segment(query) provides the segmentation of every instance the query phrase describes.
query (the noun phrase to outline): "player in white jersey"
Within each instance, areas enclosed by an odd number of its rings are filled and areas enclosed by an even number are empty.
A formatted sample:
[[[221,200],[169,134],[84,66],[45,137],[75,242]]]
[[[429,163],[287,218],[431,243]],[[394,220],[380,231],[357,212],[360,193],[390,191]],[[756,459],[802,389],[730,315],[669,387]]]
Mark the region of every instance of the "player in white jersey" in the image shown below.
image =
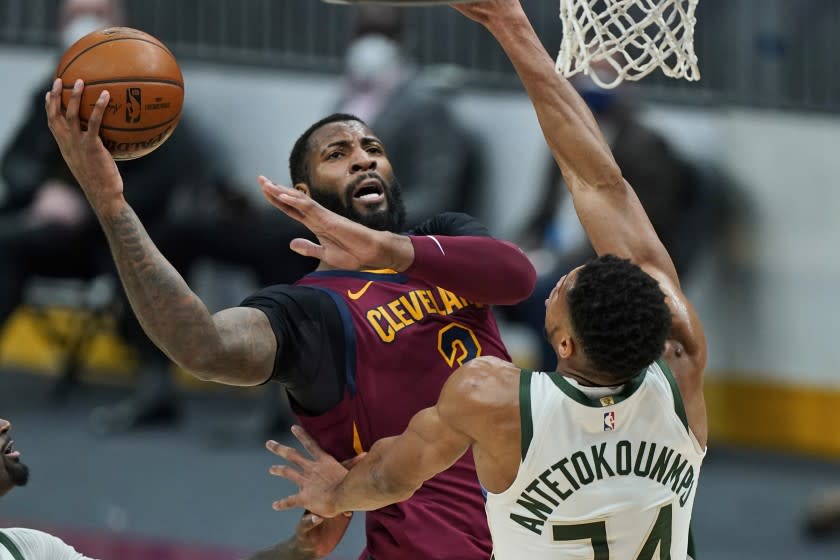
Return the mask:
[[[249,556],[247,560],[299,560],[303,558],[320,558],[333,549],[344,534],[346,523],[335,523],[307,513],[302,518],[297,527],[295,536],[270,548]],[[0,560],[93,560],[80,553],[57,537],[41,531],[24,528],[0,528]],[[17,486],[25,486],[29,478],[29,467],[20,461],[21,454],[15,447],[15,443],[11,436],[11,423],[0,417],[0,498]]]
[[[346,511],[375,509],[411,496],[417,488],[472,448],[480,481],[488,493],[487,512],[497,560],[558,559],[683,560],[690,557],[689,523],[707,438],[707,421],[701,383],[708,353],[701,323],[682,290],[672,262],[631,187],[624,179],[586,104],[564,78],[559,75],[517,0],[492,0],[452,7],[488,28],[507,53],[531,98],[546,140],[562,171],[579,218],[599,257],[561,278],[546,302],[545,332],[559,359],[556,373],[523,372],[513,365],[494,358],[477,358],[454,371],[435,406],[417,413],[401,436],[379,440],[349,473],[298,427],[292,429],[312,458],[271,441],[268,448],[294,465],[273,466],[271,472],[298,484],[299,493],[274,503],[275,510],[301,506],[327,518]],[[346,244],[340,250],[352,252],[356,249]]]

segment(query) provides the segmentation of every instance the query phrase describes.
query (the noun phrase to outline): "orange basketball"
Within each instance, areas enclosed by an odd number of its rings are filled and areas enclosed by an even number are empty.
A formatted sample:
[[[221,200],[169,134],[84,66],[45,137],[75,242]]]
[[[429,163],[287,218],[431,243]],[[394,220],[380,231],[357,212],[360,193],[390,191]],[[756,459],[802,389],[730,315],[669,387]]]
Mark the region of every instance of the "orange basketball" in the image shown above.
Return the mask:
[[[63,80],[62,107],[66,108],[76,79],[84,80],[85,86],[80,107],[80,118],[84,127],[101,92],[107,89],[111,95],[100,129],[100,138],[116,160],[128,160],[138,158],[153,151],[169,138],[179,121],[183,105],[184,93],[183,77],[177,62],[165,45],[151,35],[132,28],[116,27],[90,33],[78,41],[65,52],[56,70],[56,77]]]

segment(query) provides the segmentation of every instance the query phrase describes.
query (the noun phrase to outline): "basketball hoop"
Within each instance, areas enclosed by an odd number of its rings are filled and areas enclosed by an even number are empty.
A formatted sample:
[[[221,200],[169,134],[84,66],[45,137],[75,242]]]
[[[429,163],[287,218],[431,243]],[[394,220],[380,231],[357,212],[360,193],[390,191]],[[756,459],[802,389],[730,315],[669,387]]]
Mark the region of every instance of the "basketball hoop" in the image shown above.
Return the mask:
[[[568,78],[579,73],[589,75],[596,84],[604,88],[615,88],[624,80],[638,81],[659,67],[667,77],[699,81],[700,74],[694,49],[695,10],[698,0],[560,0],[560,18],[562,23],[563,37],[556,65],[557,72]]]

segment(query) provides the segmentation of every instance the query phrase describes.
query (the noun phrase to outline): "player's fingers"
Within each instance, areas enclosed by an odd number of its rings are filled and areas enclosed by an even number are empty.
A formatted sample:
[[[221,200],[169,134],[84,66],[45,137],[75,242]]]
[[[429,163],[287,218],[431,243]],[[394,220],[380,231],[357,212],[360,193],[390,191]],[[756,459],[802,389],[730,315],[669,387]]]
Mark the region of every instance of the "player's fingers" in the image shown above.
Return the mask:
[[[266,444],[267,449],[276,455],[286,460],[299,466],[305,466],[311,462],[295,449],[281,444],[273,440],[268,440]]]
[[[314,458],[317,459],[323,455],[324,455],[324,451],[320,447],[316,441],[299,425],[294,425],[290,428],[293,434],[303,446],[306,451]]]
[[[293,495],[273,502],[272,506],[274,510],[278,511],[290,509],[301,506],[302,504],[299,495]]]
[[[292,467],[287,465],[272,465],[269,470],[270,474],[280,477],[285,478],[299,487],[303,486],[305,481],[304,478],[300,472]]]
[[[110,97],[108,90],[103,90],[96,102],[94,108],[88,121],[87,129],[89,134],[95,137],[99,135],[99,128],[103,119],[104,113],[107,107]]]
[[[301,197],[309,198],[296,190],[276,183],[264,176],[259,176],[258,180],[264,192],[279,199],[281,195],[287,195],[285,199],[294,201]]]
[[[297,209],[282,202],[275,195],[273,190],[266,185],[262,185],[262,192],[265,199],[272,205],[294,219],[302,222],[304,218],[303,214]]]
[[[290,246],[291,250],[303,256],[315,258],[321,260],[324,255],[324,247],[309,240],[297,238],[290,241]]]
[[[61,79],[56,79],[53,83],[51,89],[46,93],[45,104],[48,122],[51,130],[55,131],[58,124],[62,122],[61,115],[61,93],[63,88]]]
[[[324,522],[324,518],[312,513],[307,513],[302,517],[301,523],[308,529],[314,528]]]
[[[71,95],[66,110],[65,117],[72,129],[76,129],[78,126],[78,118],[82,95],[84,88],[84,83],[81,79],[77,79],[73,86]]]

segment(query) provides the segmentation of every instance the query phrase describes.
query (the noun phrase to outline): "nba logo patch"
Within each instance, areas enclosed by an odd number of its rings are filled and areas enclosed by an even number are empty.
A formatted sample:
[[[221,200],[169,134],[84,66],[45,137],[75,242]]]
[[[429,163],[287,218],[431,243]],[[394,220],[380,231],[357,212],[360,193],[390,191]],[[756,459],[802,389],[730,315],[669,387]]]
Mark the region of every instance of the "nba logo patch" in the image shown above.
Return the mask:
[[[613,411],[604,413],[603,427],[604,431],[613,431],[615,428],[615,412]]]

